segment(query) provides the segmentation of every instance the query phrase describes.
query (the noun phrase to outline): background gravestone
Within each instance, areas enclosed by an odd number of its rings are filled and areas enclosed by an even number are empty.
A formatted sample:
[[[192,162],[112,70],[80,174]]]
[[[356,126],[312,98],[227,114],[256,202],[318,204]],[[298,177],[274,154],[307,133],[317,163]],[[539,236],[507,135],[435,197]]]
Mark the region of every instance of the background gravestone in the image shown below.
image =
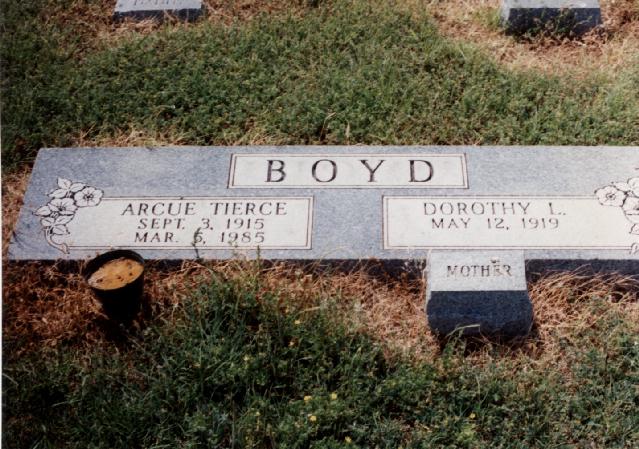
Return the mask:
[[[515,34],[524,34],[529,32],[552,31],[564,34],[572,33],[578,35],[583,34],[602,24],[599,0],[502,0],[501,11],[501,21],[507,32]]]
[[[202,11],[202,0],[117,0],[114,12],[114,19],[121,20],[128,17],[136,19],[147,19],[149,18],[162,19],[168,14],[181,19],[191,21],[197,19],[200,15]]]

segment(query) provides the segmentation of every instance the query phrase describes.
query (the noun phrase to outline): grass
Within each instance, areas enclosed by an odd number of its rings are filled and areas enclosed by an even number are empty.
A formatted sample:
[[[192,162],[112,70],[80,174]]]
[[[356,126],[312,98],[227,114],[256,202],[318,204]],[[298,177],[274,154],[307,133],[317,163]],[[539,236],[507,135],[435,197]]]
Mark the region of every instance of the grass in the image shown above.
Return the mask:
[[[570,336],[559,350],[572,362],[568,365],[554,366],[524,353],[516,354],[490,344],[474,354],[460,342],[453,341],[435,359],[386,358],[379,342],[340,323],[335,303],[328,297],[318,307],[304,308],[284,296],[262,293],[263,276],[249,274],[236,282],[215,278],[204,284],[169,318],[154,320],[117,343],[81,347],[69,345],[36,351],[27,356],[13,357],[16,341],[5,339],[3,447],[127,448],[196,447],[405,447],[512,448],[585,447],[630,448],[639,444],[638,392],[639,344],[634,323],[622,314],[609,314],[604,297],[590,296],[580,305],[605,319]]]
[[[470,47],[443,39],[429,20],[420,19],[385,2],[335,1],[302,15],[265,17],[224,27],[205,21],[196,26],[167,25],[154,31],[83,52],[65,30],[24,26],[24,11],[11,2],[4,6],[4,35],[10,37],[3,45],[3,164],[9,171],[32,159],[37,147],[71,145],[80,140],[107,141],[142,129],[147,137],[165,135],[169,141],[202,145],[255,143],[272,144],[465,144],[630,145],[639,143],[639,70],[630,68],[612,84],[589,79],[576,84],[563,78],[509,72]],[[31,0],[32,20],[46,1]]]
[[[435,19],[441,33],[454,41],[470,43],[507,68],[519,72],[531,72],[557,76],[575,81],[592,78],[611,80],[639,63],[639,3],[635,0],[600,0],[603,26],[577,39],[545,35],[518,37],[505,35],[499,23],[500,0],[403,0],[399,3],[418,14],[424,10]]]
[[[453,341],[441,349],[429,333],[422,314],[423,284],[378,279],[363,272],[322,274],[281,266],[260,270],[188,263],[170,269],[150,264],[146,283],[152,300],[141,319],[127,333],[105,321],[80,276],[70,267],[36,264],[6,265],[3,271],[3,448],[350,447],[544,448],[548,447],[627,448],[639,446],[639,336],[636,280],[569,273],[548,276],[529,285],[537,321],[531,337],[517,345]],[[467,43],[443,37],[453,30],[416,12],[414,2],[298,1],[290,14],[285,1],[208,2],[207,18],[195,24],[113,24],[107,19],[113,4],[106,0],[7,0],[1,4],[0,30],[3,182],[3,250],[26,185],[29,163],[40,146],[166,144],[600,144],[637,145],[639,141],[639,70],[628,63],[611,78],[588,76],[579,80],[527,70],[510,70]],[[481,15],[468,8],[472,20],[490,28],[490,10],[482,5]],[[636,26],[634,14],[624,27]]]

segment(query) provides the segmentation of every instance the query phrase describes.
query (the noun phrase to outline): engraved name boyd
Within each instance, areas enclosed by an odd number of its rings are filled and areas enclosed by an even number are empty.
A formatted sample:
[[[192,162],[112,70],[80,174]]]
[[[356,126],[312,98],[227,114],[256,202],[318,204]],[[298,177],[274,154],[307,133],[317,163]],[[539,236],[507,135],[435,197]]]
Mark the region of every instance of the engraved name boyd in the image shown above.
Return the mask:
[[[260,154],[233,154],[229,179],[229,187],[267,187],[271,188],[312,187],[337,188],[342,187],[427,187],[468,188],[465,156],[460,154],[440,155],[416,154],[386,154],[382,155],[348,154],[300,155],[290,154],[268,155]]]

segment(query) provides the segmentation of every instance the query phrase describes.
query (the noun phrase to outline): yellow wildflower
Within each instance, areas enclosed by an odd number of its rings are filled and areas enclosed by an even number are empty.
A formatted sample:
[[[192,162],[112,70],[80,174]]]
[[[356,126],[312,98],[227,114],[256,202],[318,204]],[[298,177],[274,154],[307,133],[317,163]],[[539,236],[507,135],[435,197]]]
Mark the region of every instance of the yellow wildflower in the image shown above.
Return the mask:
[[[301,320],[298,319],[294,321],[295,326],[296,325],[300,325],[301,324]]]
[[[476,414],[474,412],[470,414],[469,417],[472,420],[476,418]]]
[[[335,393],[331,393],[330,397],[332,401],[333,400],[336,400],[337,398],[337,394]]]
[[[303,396],[305,397],[303,398],[305,402],[307,402],[311,400],[312,400],[312,396],[310,395],[305,395],[307,396]]]
[[[346,443],[350,444],[352,441],[352,439],[348,436],[347,435],[344,439]]]
[[[309,418],[309,419],[311,422],[315,422],[317,421],[317,417],[315,415],[311,415]]]

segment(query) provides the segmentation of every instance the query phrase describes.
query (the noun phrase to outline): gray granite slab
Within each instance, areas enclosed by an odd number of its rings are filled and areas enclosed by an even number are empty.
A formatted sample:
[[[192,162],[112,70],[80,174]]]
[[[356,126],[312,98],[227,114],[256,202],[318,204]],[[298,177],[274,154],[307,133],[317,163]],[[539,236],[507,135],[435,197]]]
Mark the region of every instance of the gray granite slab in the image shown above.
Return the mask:
[[[114,12],[114,19],[121,20],[125,18],[146,19],[150,18],[163,19],[166,14],[185,20],[194,20],[198,18],[202,12],[202,0],[116,0]]]
[[[639,275],[639,147],[310,146],[248,147],[82,148],[43,149],[38,154],[9,249],[9,260],[82,260],[114,248],[134,249],[147,259],[194,259],[260,258],[272,260],[333,261],[378,259],[388,263],[430,260],[427,313],[432,329],[443,336],[462,325],[467,335],[474,332],[519,335],[530,329],[531,309],[525,285],[524,260],[537,270],[547,267],[583,266]],[[495,257],[513,267],[509,278],[486,277],[478,266],[490,265]],[[447,271],[450,265],[469,266],[452,274]],[[471,277],[466,270],[478,270],[480,275]]]
[[[599,0],[502,0],[501,11],[501,22],[508,32],[518,34],[547,30],[549,27],[557,31],[567,33],[582,34],[602,24]]]
[[[430,328],[436,333],[442,336],[452,335],[459,331],[464,336],[485,334],[500,335],[508,337],[526,335],[532,326],[533,316],[532,307],[527,290],[524,255],[523,251],[474,251],[434,251],[429,254],[427,272],[426,312]]]
[[[225,258],[236,256],[257,257],[257,245],[261,257],[269,259],[337,260],[374,258],[386,260],[425,259],[431,249],[523,250],[526,259],[610,261],[620,267],[629,263],[633,268],[639,259],[639,236],[636,180],[639,176],[639,147],[632,147],[276,147],[199,147],[44,149],[39,152],[8,253],[12,260],[84,259],[112,247],[135,249],[148,259]],[[192,206],[188,216],[177,210],[179,203],[204,201],[208,198],[236,198],[293,199],[289,216],[276,216],[271,229],[247,229],[248,221],[235,230],[258,232],[287,228],[285,235],[265,235],[272,242],[211,243],[204,218],[212,218],[197,204]],[[136,241],[137,232],[165,233],[174,230],[176,242]],[[138,210],[144,204],[175,203],[172,210],[143,211]],[[270,160],[285,162],[285,181],[277,181],[278,162],[271,165],[271,183],[267,179]],[[242,215],[217,210],[219,218],[269,218],[263,214]],[[58,209],[66,204],[73,210],[49,211],[44,207],[53,202]],[[332,160],[339,174],[331,182]],[[207,244],[196,242],[198,228]],[[90,186],[84,197],[77,193]],[[370,173],[382,159],[381,167]]]

